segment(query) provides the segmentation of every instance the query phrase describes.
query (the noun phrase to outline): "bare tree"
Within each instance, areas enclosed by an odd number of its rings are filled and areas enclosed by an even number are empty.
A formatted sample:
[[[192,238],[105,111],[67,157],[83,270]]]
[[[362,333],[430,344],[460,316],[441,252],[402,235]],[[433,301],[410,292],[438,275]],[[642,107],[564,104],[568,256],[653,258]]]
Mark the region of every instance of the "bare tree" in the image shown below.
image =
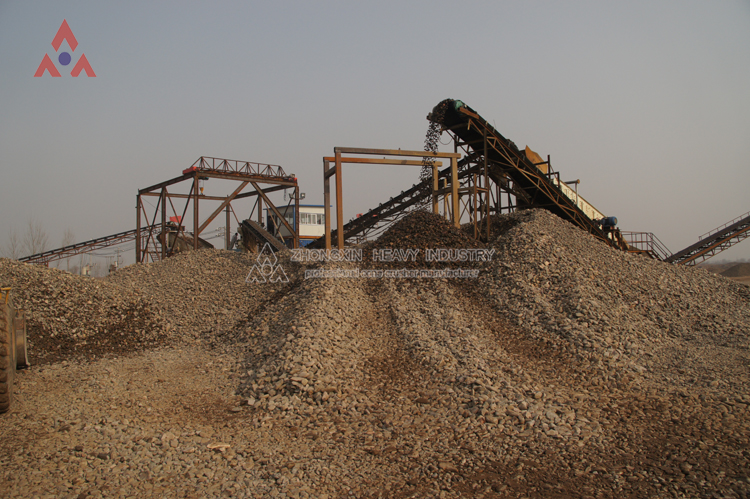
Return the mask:
[[[66,228],[61,243],[61,247],[65,247],[71,245],[75,243],[75,236],[73,230],[70,228]],[[69,273],[70,269],[70,258],[66,258],[66,269]]]
[[[19,259],[22,255],[22,243],[17,231],[16,231],[15,227],[11,227],[9,233],[9,237],[8,242],[2,249],[2,256],[12,259]]]
[[[23,248],[27,255],[31,255],[43,252],[47,249],[48,243],[48,237],[41,223],[42,222],[32,217],[27,220],[27,230],[23,240]]]
[[[75,243],[75,236],[73,230],[69,228],[67,228],[64,233],[61,243],[61,247],[63,247],[71,245]]]
[[[104,275],[104,269],[100,262],[96,262],[92,264],[91,265],[91,276],[94,277],[103,277]]]

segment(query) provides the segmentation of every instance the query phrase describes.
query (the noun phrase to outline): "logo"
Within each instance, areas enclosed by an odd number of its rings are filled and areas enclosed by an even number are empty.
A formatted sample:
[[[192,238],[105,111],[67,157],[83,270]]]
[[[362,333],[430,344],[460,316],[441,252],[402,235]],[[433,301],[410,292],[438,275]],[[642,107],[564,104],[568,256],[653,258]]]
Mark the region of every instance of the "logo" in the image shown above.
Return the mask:
[[[59,49],[65,39],[73,53],[77,49],[78,43],[65,19],[61,25],[52,41],[52,45],[56,53]],[[46,71],[53,77],[62,77],[59,71],[48,54],[45,54],[34,76],[34,77],[42,77]],[[88,77],[97,77],[85,55],[81,51],[81,56],[75,64],[70,74],[74,77],[78,77],[83,70]],[[63,66],[68,66],[72,61],[72,56],[68,52],[62,51],[57,57],[58,62]]]
[[[251,269],[245,280],[246,283],[264,283],[268,282],[273,283],[281,282],[288,283],[289,280],[282,267],[277,264],[278,260],[269,243],[265,243],[261,251],[256,258],[256,263]]]

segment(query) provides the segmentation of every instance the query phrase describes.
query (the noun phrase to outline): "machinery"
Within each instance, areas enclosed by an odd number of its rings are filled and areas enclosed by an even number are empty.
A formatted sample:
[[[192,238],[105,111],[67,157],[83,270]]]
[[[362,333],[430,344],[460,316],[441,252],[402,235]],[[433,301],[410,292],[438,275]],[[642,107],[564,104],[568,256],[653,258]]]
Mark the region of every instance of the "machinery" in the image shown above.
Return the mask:
[[[617,230],[617,226],[618,222],[616,217],[606,217],[599,219],[594,219],[594,221],[597,225],[601,227],[604,233],[607,234],[611,233]]]
[[[166,252],[168,256],[184,252],[193,250],[193,234],[184,231],[184,227],[171,221],[166,223],[165,229],[159,233],[157,237],[160,244],[167,248]],[[198,237],[198,249],[213,249],[214,247],[210,242]]]
[[[265,244],[269,244],[273,252],[283,251],[287,248],[283,242],[267,231],[259,224],[250,219],[245,219],[239,227],[240,239],[240,248],[244,251],[260,252],[262,248]]]
[[[14,307],[11,295],[11,288],[0,288],[0,413],[8,412],[12,404],[13,394],[13,383],[16,370],[25,368],[29,366],[26,343],[26,324],[24,311]]]

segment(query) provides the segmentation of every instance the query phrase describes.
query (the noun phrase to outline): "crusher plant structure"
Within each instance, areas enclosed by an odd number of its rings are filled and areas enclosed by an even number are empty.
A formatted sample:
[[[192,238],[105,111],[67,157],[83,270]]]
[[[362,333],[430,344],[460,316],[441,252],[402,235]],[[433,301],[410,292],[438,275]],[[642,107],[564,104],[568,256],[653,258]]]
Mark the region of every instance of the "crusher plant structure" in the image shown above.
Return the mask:
[[[642,254],[652,258],[675,264],[694,265],[750,237],[750,213],[745,214],[701,236],[698,242],[673,255],[653,233],[620,231],[615,217],[607,216],[577,193],[578,180],[566,182],[561,180],[560,172],[553,170],[549,155],[545,160],[528,147],[520,150],[513,141],[506,138],[475,111],[460,100],[446,99],[438,104],[427,117],[430,124],[424,152],[387,149],[334,148],[334,156],[324,158],[323,172],[325,207],[330,206],[330,177],[335,177],[336,229],[332,229],[329,209],[326,215],[326,235],[310,244],[311,248],[331,248],[334,240],[338,248],[376,237],[396,221],[411,211],[431,207],[436,214],[441,206],[446,218],[456,225],[467,222],[473,227],[474,238],[485,239],[489,237],[490,217],[495,214],[528,208],[544,208],[584,230],[599,240],[619,250]],[[341,168],[343,163],[418,165],[416,161],[403,159],[404,156],[422,156],[420,182],[347,223],[343,222]],[[448,133],[453,142],[454,154],[437,152],[437,144],[442,133]],[[398,156],[402,159],[347,157],[342,154]],[[442,155],[452,163],[445,168],[435,159]]]
[[[393,223],[413,210],[428,209],[442,214],[456,226],[469,222],[475,238],[486,240],[489,236],[491,215],[527,208],[544,208],[584,230],[602,242],[618,249],[681,265],[695,265],[750,237],[750,211],[701,236],[698,242],[673,254],[653,233],[620,231],[615,217],[607,216],[577,193],[578,180],[565,182],[553,168],[549,155],[545,160],[528,147],[521,149],[499,132],[475,111],[460,100],[445,99],[426,116],[430,124],[424,151],[335,147],[333,156],[323,157],[324,203],[324,235],[308,244],[310,248],[339,248],[377,237]],[[285,172],[280,166],[210,157],[201,157],[177,177],[138,191],[136,204],[137,216],[135,229],[20,258],[23,262],[43,264],[135,240],[137,262],[156,261],[178,252],[214,247],[199,236],[224,211],[226,218],[225,228],[226,248],[233,247],[229,230],[233,216],[244,248],[252,252],[268,242],[273,251],[300,246],[300,193],[296,177]],[[344,164],[421,166],[420,182],[346,223],[343,219],[342,170]],[[228,195],[206,195],[201,184],[210,179],[229,180],[240,184]],[[268,197],[271,192],[293,189],[286,206],[277,207]],[[238,217],[232,203],[249,197],[254,203],[247,216]],[[437,146],[442,133],[447,133],[453,142],[453,153],[438,153]],[[215,207],[208,217],[201,219],[199,207],[213,201]],[[176,186],[184,182],[190,184],[188,192],[175,192]],[[335,200],[336,224],[333,228],[331,206]],[[192,230],[186,230],[185,216],[191,218]],[[185,203],[177,208],[174,200]],[[156,204],[146,203],[150,197]]]
[[[181,251],[195,250],[212,246],[200,238],[201,234],[223,211],[226,219],[225,226],[226,248],[230,247],[230,225],[233,216],[246,243],[249,236],[255,238],[255,246],[270,241],[275,248],[279,246],[272,241],[278,237],[279,227],[265,229],[261,227],[264,204],[292,236],[290,245],[296,249],[299,245],[298,216],[293,217],[291,222],[284,217],[268,195],[273,192],[292,189],[294,193],[289,197],[288,208],[298,206],[300,195],[296,176],[285,173],[282,166],[201,156],[193,165],[183,171],[181,176],[139,190],[136,205],[136,262],[158,261]],[[228,195],[205,195],[202,182],[213,180],[231,181],[237,187]],[[255,201],[247,216],[238,217],[231,203],[248,198]],[[207,217],[201,219],[200,206],[212,201],[214,207]],[[190,182],[190,187],[187,193],[170,192],[176,185]],[[192,231],[188,231],[184,222],[187,214],[192,215]],[[144,201],[149,198],[155,199],[156,203],[153,209],[149,212]],[[148,231],[141,230],[143,226],[150,227]],[[177,208],[175,202],[183,204]],[[257,216],[257,223],[251,220]],[[243,224],[245,217],[249,222]]]

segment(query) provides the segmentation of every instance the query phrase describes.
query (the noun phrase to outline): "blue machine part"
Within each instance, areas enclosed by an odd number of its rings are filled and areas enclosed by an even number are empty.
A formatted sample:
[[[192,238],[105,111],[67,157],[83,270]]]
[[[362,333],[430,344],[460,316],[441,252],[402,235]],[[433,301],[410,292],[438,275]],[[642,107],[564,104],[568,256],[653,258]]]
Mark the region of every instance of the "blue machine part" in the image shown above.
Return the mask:
[[[615,217],[606,217],[595,221],[600,225],[604,227],[616,227],[618,222],[617,218]]]

